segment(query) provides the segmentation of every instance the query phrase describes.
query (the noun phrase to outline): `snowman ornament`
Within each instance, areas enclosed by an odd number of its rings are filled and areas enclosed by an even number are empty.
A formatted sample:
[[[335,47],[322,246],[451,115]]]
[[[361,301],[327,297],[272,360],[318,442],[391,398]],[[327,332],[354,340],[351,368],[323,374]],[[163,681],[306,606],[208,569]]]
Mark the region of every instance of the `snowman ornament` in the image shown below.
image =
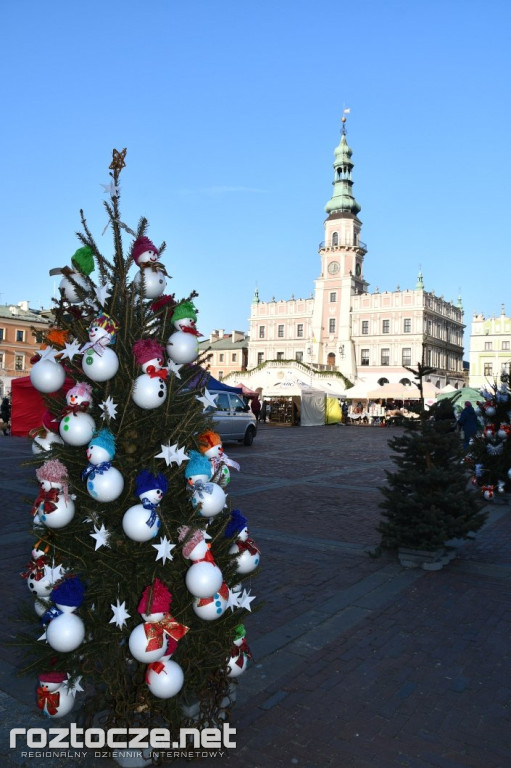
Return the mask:
[[[68,577],[52,590],[51,599],[55,605],[48,610],[41,620],[43,624],[47,624],[46,633],[46,640],[53,649],[63,653],[70,652],[79,647],[85,636],[85,627],[83,621],[75,612],[83,602],[85,587],[78,577]]]
[[[160,473],[156,476],[147,470],[143,470],[136,476],[136,493],[139,497],[141,503],[130,507],[123,516],[122,525],[125,534],[130,539],[141,542],[149,541],[157,535],[161,522],[157,513],[162,499],[168,488],[168,484],[164,475]]]
[[[77,249],[71,259],[72,267],[55,268],[50,271],[49,275],[55,275],[60,274],[64,275],[59,285],[59,290],[62,298],[71,304],[76,304],[81,303],[82,299],[79,295],[79,292],[83,297],[83,292],[87,292],[90,287],[90,283],[87,279],[94,269],[94,259],[92,249],[88,246],[83,246]]]
[[[45,717],[52,718],[59,718],[65,716],[72,710],[75,699],[67,684],[67,674],[58,672],[41,673],[38,677],[39,684],[36,691],[37,701],[37,706]]]
[[[88,328],[89,340],[79,351],[83,355],[82,362],[82,368],[84,372],[92,381],[102,382],[112,379],[118,371],[119,365],[118,357],[111,347],[115,342],[116,335],[119,329],[118,323],[106,313],[100,313],[92,322]]]
[[[224,451],[220,435],[211,430],[207,430],[199,436],[199,442],[200,452],[211,462],[212,476],[221,487],[227,486],[230,481],[230,467],[239,471],[240,465],[236,462],[230,459]]]
[[[192,604],[193,612],[201,619],[207,621],[212,621],[221,617],[227,609],[229,597],[229,589],[227,584],[223,582],[219,590],[209,597],[203,598],[195,597]]]
[[[239,625],[236,628],[230,655],[228,662],[228,677],[233,678],[240,676],[245,671],[252,656],[251,652],[246,640],[246,633],[244,625]]]
[[[87,457],[89,464],[82,472],[82,479],[86,480],[88,493],[91,497],[100,502],[112,502],[120,496],[124,487],[124,480],[120,471],[111,464],[115,454],[115,439],[110,430],[103,428],[92,437],[87,449]]]
[[[47,551],[48,547],[44,549],[40,549],[40,542],[38,542],[32,551],[31,556],[31,561],[27,564],[26,569],[21,575],[25,580],[29,589],[36,599],[36,610],[38,612],[41,604],[38,599],[47,600],[52,590],[55,586],[55,581],[59,580],[63,575],[63,569],[54,569],[50,567]],[[55,571],[59,573],[59,576],[54,575]]]
[[[57,444],[63,445],[63,441],[59,434],[59,423],[48,409],[42,415],[42,425],[30,431],[29,436],[33,438],[32,447],[32,453],[36,455],[51,451],[53,446]]]
[[[212,596],[220,590],[224,581],[220,568],[216,565],[203,531],[195,530],[190,534],[190,528],[182,525],[179,529],[179,542],[183,541],[182,555],[192,562],[186,574],[185,583],[188,590],[194,597],[205,598]]]
[[[236,569],[238,574],[245,575],[254,571],[258,566],[260,562],[260,552],[255,542],[249,535],[246,519],[239,510],[236,509],[231,512],[231,518],[226,528],[225,533],[226,539],[236,535],[236,539],[229,549],[229,553],[236,556],[237,562]]]
[[[79,382],[66,393],[67,406],[64,409],[59,427],[59,434],[65,443],[72,446],[80,446],[87,445],[90,441],[95,431],[95,423],[88,411],[90,407],[92,399],[92,389],[90,385],[83,382]]]
[[[160,297],[163,293],[166,287],[166,279],[167,273],[164,265],[159,262],[160,253],[149,238],[145,236],[141,236],[134,242],[132,250],[132,257],[139,270],[135,277],[134,282],[137,291],[143,298],[150,299],[154,299]]]
[[[153,583],[145,588],[137,609],[145,621],[141,624],[137,625],[130,634],[128,643],[131,654],[137,661],[148,664],[159,660],[164,656],[170,657],[177,647],[178,641],[188,632],[189,628],[177,622],[170,613],[170,607],[172,600],[172,596],[165,584],[156,578]]]
[[[185,364],[193,362],[197,357],[199,350],[198,341],[197,337],[201,335],[197,330],[195,326],[197,319],[197,311],[191,300],[179,303],[174,310],[171,321],[175,329],[173,333],[168,338],[166,347],[168,356],[175,364]]]
[[[68,482],[68,473],[66,467],[57,459],[47,461],[36,470],[36,474],[40,487],[39,493],[32,506],[32,511],[35,526],[42,524],[49,528],[57,529],[66,526],[73,518],[75,513],[74,496],[69,495]]]
[[[191,499],[192,505],[200,516],[210,518],[214,517],[220,513],[226,505],[226,495],[222,488],[216,483],[210,481],[212,470],[210,461],[207,457],[192,449],[189,453],[189,459],[184,473],[188,484],[188,489],[192,494]]]
[[[135,342],[133,346],[133,352],[137,363],[141,366],[143,373],[136,378],[132,390],[132,399],[139,407],[148,410],[161,406],[166,400],[167,391],[166,380],[168,376],[168,369],[164,366],[165,354],[163,346],[151,339],[143,339]]]

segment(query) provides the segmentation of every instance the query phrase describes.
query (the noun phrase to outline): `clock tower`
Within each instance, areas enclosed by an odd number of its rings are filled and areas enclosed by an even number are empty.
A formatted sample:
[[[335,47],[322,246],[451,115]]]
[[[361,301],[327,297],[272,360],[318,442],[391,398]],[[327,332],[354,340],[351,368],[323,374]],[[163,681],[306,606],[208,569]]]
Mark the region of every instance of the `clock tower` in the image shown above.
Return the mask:
[[[334,151],[334,168],[333,193],[325,208],[327,215],[324,225],[324,242],[320,244],[321,273],[316,282],[316,298],[312,326],[314,339],[316,343],[315,357],[318,363],[340,366],[349,378],[356,375],[356,367],[351,328],[351,297],[367,292],[368,285],[363,276],[363,264],[366,248],[360,238],[362,223],[358,217],[361,207],[353,195],[353,172],[352,151],[346,140],[346,118],[342,117],[341,141]]]

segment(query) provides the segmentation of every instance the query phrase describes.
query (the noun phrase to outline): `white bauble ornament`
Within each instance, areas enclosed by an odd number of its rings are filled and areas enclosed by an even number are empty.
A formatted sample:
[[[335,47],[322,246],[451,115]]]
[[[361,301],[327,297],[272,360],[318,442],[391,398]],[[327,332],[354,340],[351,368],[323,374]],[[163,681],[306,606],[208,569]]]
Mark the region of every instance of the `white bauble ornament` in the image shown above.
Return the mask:
[[[488,489],[483,492],[483,496],[486,500],[490,500],[493,499],[494,493],[493,489]]]
[[[176,331],[170,335],[166,346],[167,354],[172,361],[177,364],[185,364],[193,362],[196,358],[199,350],[197,338],[194,334],[188,333],[181,331]]]
[[[118,371],[119,365],[119,361],[115,352],[111,348],[106,347],[101,355],[97,353],[91,348],[84,353],[82,360],[82,368],[84,372],[92,381],[99,382],[103,382],[112,379]]]
[[[66,444],[73,446],[80,446],[87,445],[92,438],[95,431],[95,423],[92,417],[88,413],[82,412],[75,413],[77,414],[70,413],[64,416],[61,421],[59,427],[59,431],[60,435]]]
[[[69,303],[74,304],[80,303],[81,299],[78,296],[76,288],[69,278],[64,277],[59,284],[59,289],[64,297]],[[72,277],[76,284],[77,284],[86,291],[89,287],[87,282],[81,274],[73,272]]]
[[[33,387],[41,393],[52,393],[58,391],[64,383],[66,375],[63,367],[57,362],[47,359],[42,359],[34,364],[30,372],[30,379]]]
[[[222,488],[217,483],[206,483],[207,490],[201,490],[195,491],[192,495],[192,504],[200,516],[210,518],[220,513],[226,505],[226,495]]]
[[[46,705],[42,710],[45,716],[55,719],[65,716],[72,710],[75,702],[75,697],[63,683],[45,683],[42,687],[48,691],[48,693],[58,693],[58,703],[56,706],[56,712],[52,714],[49,713]]]
[[[487,417],[491,417],[495,416],[496,412],[496,408],[493,406],[486,406],[488,407],[484,408],[484,413]]]
[[[164,273],[159,270],[154,270],[150,268],[143,269],[143,289],[142,286],[142,271],[140,271],[135,275],[134,282],[138,293],[143,293],[143,298],[152,299],[159,297],[164,293],[166,286],[166,281]]]
[[[182,688],[184,681],[184,675],[180,666],[173,660],[166,658],[156,663],[155,667],[149,666],[146,675],[146,682],[152,694],[159,698],[167,699],[177,694]]]
[[[208,562],[194,562],[189,568],[186,574],[185,581],[187,588],[191,594],[196,597],[203,598],[209,597],[219,591],[223,581],[222,573],[219,567],[212,563]]]
[[[154,523],[148,526],[147,522],[151,516],[151,511],[144,508],[142,504],[138,504],[129,508],[125,513],[123,517],[122,524],[124,532],[129,538],[135,541],[143,542],[148,541],[155,537],[158,533],[160,525],[160,519],[156,513]]]
[[[85,635],[85,628],[83,622],[80,617],[69,611],[69,606],[57,606],[64,612],[52,620],[49,624],[46,631],[46,639],[49,645],[55,650],[59,652],[69,652],[74,650],[79,647],[83,640]]]
[[[192,606],[194,612],[201,620],[211,621],[220,618],[224,613],[227,607],[228,601],[223,595],[217,592],[212,597],[204,598],[195,597]]]
[[[227,676],[231,678],[235,678],[239,676],[245,672],[248,664],[248,658],[244,653],[242,657],[230,658],[228,662],[228,670]],[[241,661],[241,666],[236,662],[239,658]]]
[[[167,652],[167,635],[163,633],[163,643],[161,648],[149,651],[146,650],[149,641],[145,633],[144,624],[139,624],[132,631],[129,638],[129,648],[132,655],[137,661],[144,663],[150,663],[161,659]]]
[[[32,442],[32,450],[33,454],[37,455],[43,452],[50,451],[53,446],[57,444],[64,445],[62,438],[54,432],[48,431],[43,435],[37,435]]]
[[[157,408],[165,402],[167,391],[166,382],[158,377],[152,377],[144,373],[137,377],[135,380],[132,392],[132,400],[140,407],[147,410]]]
[[[87,491],[91,497],[100,502],[110,502],[118,498],[121,494],[124,488],[124,478],[117,468],[112,466],[101,474],[96,474],[92,479],[90,476],[87,480]]]

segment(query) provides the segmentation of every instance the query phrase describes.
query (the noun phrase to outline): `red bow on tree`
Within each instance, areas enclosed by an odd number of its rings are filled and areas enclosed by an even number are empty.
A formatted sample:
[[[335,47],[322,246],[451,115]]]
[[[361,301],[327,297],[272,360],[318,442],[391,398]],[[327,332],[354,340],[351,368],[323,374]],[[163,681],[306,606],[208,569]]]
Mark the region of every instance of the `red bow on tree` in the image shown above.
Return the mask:
[[[235,664],[242,668],[244,661],[244,656],[247,656],[248,658],[252,658],[252,654],[248,645],[245,638],[244,638],[240,646],[233,646],[231,653],[231,658],[236,659]]]
[[[238,549],[240,553],[247,551],[252,555],[255,555],[261,553],[257,546],[255,542],[252,538],[248,538],[245,540],[237,540],[236,542]]]
[[[166,613],[160,621],[156,622],[148,622],[144,623],[144,631],[148,641],[145,651],[150,651],[157,650],[163,647],[163,636],[165,632],[167,634],[177,642],[189,631],[189,627],[176,622],[170,613]]]
[[[154,272],[160,272],[168,276],[165,266],[161,262],[157,261],[149,261],[147,262],[143,262],[138,265],[140,270],[150,269]]]
[[[198,337],[203,335],[193,326],[182,326],[181,325],[180,330],[185,333],[191,334]]]
[[[162,368],[157,368],[152,365],[147,366],[146,373],[151,378],[155,378],[157,377],[163,380],[166,380],[168,376],[168,369]]]
[[[59,499],[59,489],[55,488],[45,491],[41,488],[40,492],[33,505],[32,510],[32,515],[35,515],[39,510],[40,505],[43,505],[42,513],[48,514],[54,511],[57,507],[56,503]]]
[[[32,559],[28,564],[27,562],[26,571],[20,574],[23,578],[27,578],[31,575],[36,582],[42,579],[44,574],[44,566],[48,563],[48,559],[44,554],[36,559],[32,558]]]
[[[62,415],[63,417],[70,414],[76,415],[81,412],[85,412],[89,409],[90,402],[85,401],[79,404],[67,405],[63,410]]]
[[[60,701],[60,694],[58,691],[54,692],[49,692],[46,687],[40,685],[37,689],[37,705],[41,710],[46,711],[49,715],[53,716],[57,714],[58,708]]]

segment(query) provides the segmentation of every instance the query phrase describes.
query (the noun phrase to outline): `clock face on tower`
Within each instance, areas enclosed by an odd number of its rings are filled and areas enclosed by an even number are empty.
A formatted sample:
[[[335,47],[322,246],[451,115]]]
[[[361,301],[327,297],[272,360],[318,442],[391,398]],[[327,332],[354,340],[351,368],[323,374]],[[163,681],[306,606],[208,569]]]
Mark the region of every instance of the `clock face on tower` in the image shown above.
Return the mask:
[[[339,262],[335,261],[333,261],[329,263],[328,267],[328,271],[331,275],[335,275],[339,272],[340,268]]]

